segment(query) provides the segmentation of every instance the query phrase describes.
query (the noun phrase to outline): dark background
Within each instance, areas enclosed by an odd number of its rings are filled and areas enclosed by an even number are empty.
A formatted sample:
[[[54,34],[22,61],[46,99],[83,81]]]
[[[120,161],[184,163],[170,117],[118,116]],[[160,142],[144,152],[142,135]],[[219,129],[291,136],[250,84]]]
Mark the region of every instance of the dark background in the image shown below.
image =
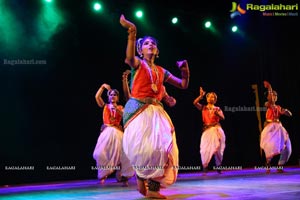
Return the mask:
[[[264,166],[264,155],[260,153],[258,121],[255,111],[243,111],[231,112],[224,108],[255,107],[255,94],[250,85],[257,84],[260,106],[263,106],[265,101],[263,81],[267,79],[278,93],[278,104],[291,110],[294,116],[290,118],[283,116],[281,120],[291,137],[293,152],[287,165],[299,165],[300,153],[300,119],[299,38],[299,17],[263,17],[260,12],[250,11],[234,19],[230,18],[231,1],[209,3],[200,1],[182,1],[175,3],[171,1],[124,1],[120,0],[104,1],[107,9],[104,14],[95,13],[90,10],[90,1],[56,1],[57,8],[62,12],[65,20],[47,41],[32,40],[38,37],[37,29],[33,25],[42,4],[38,1],[11,0],[6,2],[6,6],[12,10],[22,27],[21,39],[16,47],[7,46],[4,39],[0,39],[0,89],[1,93],[0,104],[0,132],[1,136],[0,151],[0,184],[16,184],[62,180],[89,179],[96,179],[96,171],[90,168],[95,165],[92,155],[102,122],[102,111],[96,104],[94,95],[102,83],[107,83],[121,91],[121,80],[122,72],[129,68],[124,63],[127,36],[127,32],[119,23],[119,18],[122,13],[137,25],[138,36],[151,35],[158,39],[160,54],[156,62],[179,77],[179,70],[174,66],[177,60],[188,59],[191,74],[189,89],[182,90],[166,85],[169,94],[178,99],[174,108],[166,108],[175,125],[181,166],[201,166],[199,148],[202,126],[201,113],[191,104],[199,94],[199,85],[207,91],[215,91],[218,95],[218,104],[224,112],[226,119],[221,122],[226,135],[226,145],[223,166],[240,166],[245,167]],[[10,65],[3,62],[9,60],[26,59],[45,60],[46,64]],[[146,21],[142,23],[135,19],[132,13],[137,5],[143,5]],[[47,166],[75,166],[77,170],[63,171],[46,171]],[[208,18],[213,19],[217,34],[204,29],[203,21]],[[33,171],[6,170],[6,166],[35,166]],[[173,26],[169,22],[173,13],[182,16],[179,26]],[[231,33],[229,26],[235,22],[240,26],[241,33]],[[278,3],[291,4],[294,1],[282,1]],[[262,121],[266,112],[261,112]],[[7,31],[0,27],[0,33]],[[126,103],[121,99],[121,105]]]

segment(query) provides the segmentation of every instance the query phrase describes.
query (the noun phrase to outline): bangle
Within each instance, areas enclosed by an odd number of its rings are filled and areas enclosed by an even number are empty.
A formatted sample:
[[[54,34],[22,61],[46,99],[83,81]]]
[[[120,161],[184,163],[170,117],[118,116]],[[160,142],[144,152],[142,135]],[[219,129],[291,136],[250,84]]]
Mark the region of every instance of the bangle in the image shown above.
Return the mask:
[[[128,40],[130,40],[135,41],[136,39],[136,28],[134,28],[130,27],[127,32],[128,32],[129,36],[128,34]]]
[[[134,27],[129,27],[128,29],[128,33],[132,33],[135,32],[136,34],[136,28]]]
[[[135,41],[136,41],[136,37],[134,36],[130,36],[129,34],[128,39],[128,40]]]
[[[136,30],[134,29],[129,28],[127,32],[128,32],[129,35],[133,35],[136,36]]]

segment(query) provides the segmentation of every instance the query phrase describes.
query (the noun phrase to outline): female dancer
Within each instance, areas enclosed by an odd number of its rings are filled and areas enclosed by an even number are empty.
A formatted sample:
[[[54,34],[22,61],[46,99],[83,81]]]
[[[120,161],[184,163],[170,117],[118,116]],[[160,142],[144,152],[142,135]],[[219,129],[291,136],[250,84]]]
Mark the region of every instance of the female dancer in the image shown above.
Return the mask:
[[[159,193],[160,187],[164,187],[172,184],[176,182],[178,171],[178,149],[176,141],[175,129],[169,116],[161,104],[164,83],[168,83],[180,89],[187,89],[189,82],[189,70],[187,60],[178,61],[177,66],[181,72],[181,79],[173,75],[168,71],[154,62],[157,57],[159,52],[156,39],[150,36],[146,36],[136,41],[136,36],[137,28],[133,23],[125,19],[124,15],[121,15],[120,20],[121,25],[129,31],[127,45],[125,63],[129,65],[132,71],[131,96],[125,105],[123,117],[124,131],[123,145],[124,151],[134,168],[137,176],[138,189],[141,194],[150,198],[158,198],[163,199],[167,197]],[[140,57],[135,55],[136,49]],[[148,183],[148,191],[146,187],[146,180]]]
[[[267,109],[266,114],[266,120],[264,125],[264,129],[262,130],[260,142],[260,147],[265,151],[267,169],[266,173],[269,174],[270,172],[270,167],[272,158],[277,155],[280,155],[277,171],[279,173],[283,173],[283,165],[288,161],[292,151],[291,143],[288,132],[286,130],[283,126],[279,119],[281,115],[292,116],[292,113],[287,109],[285,109],[278,105],[276,105],[277,97],[277,92],[273,90],[270,83],[264,80],[264,87],[268,89],[267,100],[268,100],[265,104]]]
[[[98,172],[98,178],[101,184],[105,183],[106,178],[116,170],[116,177],[119,182],[123,182],[123,186],[128,186],[128,179],[134,175],[134,171],[127,158],[122,150],[123,129],[121,124],[123,112],[123,105],[118,105],[119,97],[119,92],[115,89],[111,89],[110,85],[104,83],[98,90],[95,96],[96,101],[99,107],[103,108],[103,124],[101,128],[101,132],[99,136],[93,153],[93,157],[96,161]],[[102,94],[105,89],[107,90],[108,102],[109,103],[105,103],[102,98]]]
[[[216,93],[212,92],[207,93],[206,96],[207,105],[203,105],[198,102],[203,98],[204,94],[205,96],[205,91],[200,86],[200,95],[195,99],[193,103],[198,110],[202,111],[203,129],[200,145],[200,150],[201,158],[204,172],[204,176],[208,172],[208,167],[213,155],[215,159],[215,163],[217,167],[217,172],[221,174],[221,170],[219,168],[222,162],[225,146],[225,142],[226,138],[223,130],[219,122],[221,120],[225,119],[224,115],[221,109],[215,105],[217,101],[217,97]]]

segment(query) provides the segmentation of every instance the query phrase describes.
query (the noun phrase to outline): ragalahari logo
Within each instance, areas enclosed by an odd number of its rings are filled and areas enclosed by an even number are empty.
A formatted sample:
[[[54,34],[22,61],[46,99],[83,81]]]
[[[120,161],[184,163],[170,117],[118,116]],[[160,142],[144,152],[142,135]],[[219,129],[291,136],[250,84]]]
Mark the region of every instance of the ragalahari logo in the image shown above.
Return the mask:
[[[236,17],[237,16],[241,16],[241,15],[246,13],[246,10],[241,8],[240,4],[235,3],[237,2],[232,2],[232,9],[229,11],[231,12],[230,16],[232,19]]]

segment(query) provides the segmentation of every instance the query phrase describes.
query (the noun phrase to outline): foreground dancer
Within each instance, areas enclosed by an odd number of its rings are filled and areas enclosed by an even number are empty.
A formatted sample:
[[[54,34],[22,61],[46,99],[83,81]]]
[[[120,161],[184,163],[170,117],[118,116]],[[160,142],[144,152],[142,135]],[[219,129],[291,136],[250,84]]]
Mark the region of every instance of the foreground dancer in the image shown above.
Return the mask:
[[[124,129],[123,147],[126,154],[134,168],[137,176],[137,183],[139,192],[146,197],[163,199],[167,198],[159,192],[161,187],[165,187],[172,184],[176,181],[178,173],[178,149],[174,127],[170,118],[160,102],[162,97],[163,84],[166,82],[180,89],[187,89],[189,82],[189,71],[188,62],[185,60],[176,62],[177,66],[181,72],[181,78],[176,77],[167,70],[158,65],[154,62],[157,57],[159,52],[156,39],[150,36],[146,36],[136,41],[136,26],[131,22],[125,19],[124,15],[121,15],[120,20],[121,25],[128,30],[128,37],[125,63],[131,67],[132,72],[131,95],[125,106],[123,115]],[[140,57],[135,55],[136,49]],[[146,187],[146,182],[148,185],[148,190]]]
[[[202,111],[203,128],[203,132],[201,137],[200,146],[200,152],[204,174],[205,175],[208,171],[208,167],[213,155],[215,159],[216,168],[218,173],[221,173],[221,170],[217,168],[220,167],[222,163],[225,146],[225,140],[226,138],[223,130],[219,122],[221,120],[225,119],[224,115],[221,109],[214,104],[217,102],[217,97],[216,93],[212,92],[207,93],[206,97],[207,105],[203,105],[198,102],[203,98],[204,94],[205,96],[205,91],[200,86],[200,92],[199,96],[195,99],[193,103],[198,110]]]
[[[264,87],[268,89],[267,98],[268,101],[265,104],[267,109],[266,114],[266,120],[264,125],[264,129],[262,131],[260,141],[260,146],[264,151],[266,158],[266,162],[267,168],[266,173],[268,174],[270,173],[271,161],[274,156],[280,155],[277,171],[279,173],[283,173],[283,165],[289,160],[292,150],[291,142],[289,136],[288,132],[286,130],[283,126],[279,119],[281,115],[292,116],[292,113],[287,109],[283,109],[280,105],[276,105],[277,97],[277,92],[273,90],[270,83],[264,80]]]
[[[134,175],[134,171],[128,160],[122,150],[123,129],[121,124],[123,112],[123,105],[118,105],[119,97],[119,92],[115,89],[111,89],[110,85],[104,83],[98,90],[95,96],[96,101],[99,107],[103,108],[103,123],[99,137],[93,153],[93,157],[96,161],[98,172],[98,178],[103,185],[107,177],[115,171],[116,171],[116,177],[119,182],[123,182],[123,186],[128,186],[128,179]],[[105,89],[107,90],[108,102],[109,103],[105,103],[102,98],[102,94]]]

